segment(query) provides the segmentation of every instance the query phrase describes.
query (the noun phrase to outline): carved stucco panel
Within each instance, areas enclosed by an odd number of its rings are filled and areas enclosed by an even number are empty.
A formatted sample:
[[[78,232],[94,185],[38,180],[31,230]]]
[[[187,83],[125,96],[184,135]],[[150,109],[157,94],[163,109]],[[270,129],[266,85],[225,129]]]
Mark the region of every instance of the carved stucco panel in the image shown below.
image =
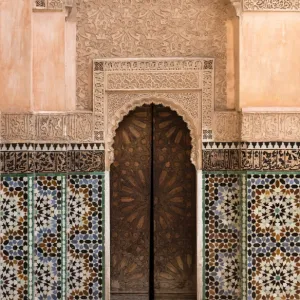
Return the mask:
[[[63,10],[66,1],[68,0],[33,0],[33,8],[39,10],[55,10],[55,11],[59,10]]]
[[[68,113],[52,114],[1,114],[1,141],[10,142],[19,142],[23,141],[30,142],[28,141],[39,142],[41,141],[54,142],[68,141],[73,142],[84,142],[93,141],[93,114],[80,113]]]
[[[36,139],[39,140],[65,140],[66,138],[66,120],[67,116],[65,115],[50,115],[46,114],[48,115],[40,115],[36,116]]]
[[[72,141],[85,141],[83,142],[93,141],[93,115],[91,114],[70,114],[68,118],[67,127],[67,131],[68,139]]]
[[[299,11],[300,9],[300,1],[298,0],[244,0],[243,3],[243,10],[248,11],[278,11]]]
[[[140,90],[159,89],[167,90],[188,89],[197,89],[201,88],[202,79],[200,79],[200,72],[183,71],[185,72],[176,71],[178,72],[165,72],[162,71],[158,72],[145,73],[143,72],[127,73],[107,73],[107,90],[126,90],[130,89],[134,90],[136,89]]]
[[[221,142],[225,141],[226,142],[230,141],[231,142],[240,141],[241,120],[241,116],[239,113],[232,111],[234,112],[215,112],[214,114],[213,127],[214,137],[214,141]]]
[[[192,159],[193,163],[198,167],[200,166],[200,143],[202,139],[201,133],[202,125],[207,130],[212,131],[212,126],[214,102],[214,59],[202,58],[185,59],[181,58],[167,59],[159,58],[157,59],[124,59],[104,60],[98,59],[94,61],[94,137],[96,141],[103,138],[103,130],[105,133],[104,139],[106,143],[108,153],[106,166],[108,169],[113,159],[113,141],[115,133],[119,123],[128,112],[138,106],[151,103],[162,104],[169,107],[177,112],[187,122],[190,129],[193,142]]]
[[[132,95],[134,94],[130,95],[130,101],[122,101],[120,107],[110,108],[111,112],[115,109],[113,118],[108,118],[106,130],[106,138],[105,136],[107,153],[106,162],[106,168],[109,169],[111,164],[114,160],[114,151],[113,146],[115,134],[119,124],[128,113],[130,111],[136,108],[145,104],[161,104],[167,107],[169,107],[180,115],[186,123],[191,135],[192,141],[191,161],[197,169],[201,169],[201,136],[197,120],[193,119],[189,113],[182,107],[180,103],[174,101],[174,93],[172,98],[167,98],[163,97],[163,93],[156,93],[147,93]],[[125,96],[120,94],[116,94],[112,97]],[[108,97],[108,101],[113,98]]]
[[[241,133],[243,141],[296,141],[300,140],[300,114],[298,113],[244,113],[242,117],[242,131]]]
[[[123,59],[99,60],[95,60],[95,70],[98,71],[112,72],[113,71],[123,72],[134,71],[176,71],[185,70],[183,71],[201,70],[205,68],[212,68],[212,59],[200,59],[188,58],[184,59],[176,58],[162,58],[158,59],[152,58],[148,59],[138,58],[134,58],[130,59]]]
[[[199,117],[201,117],[199,110],[201,110],[201,92],[191,92],[155,93],[157,92],[149,93],[113,93],[109,92],[107,96],[107,106],[108,118],[109,120],[113,119],[116,114],[118,114],[118,111],[123,109],[128,103],[132,102],[136,102],[136,100],[149,98],[164,99],[168,101],[173,102],[181,107],[189,117],[196,125],[199,121]]]
[[[23,141],[24,139],[29,141],[35,139],[35,130],[36,122],[34,114],[1,114],[1,141],[19,140]]]
[[[92,106],[92,60],[96,58],[117,57],[191,57],[195,56],[208,57],[215,57],[216,108],[222,109],[226,107],[226,21],[229,15],[230,6],[226,5],[224,1],[216,0],[185,0],[181,1],[163,0],[159,1],[153,0],[149,1],[141,0],[124,1],[98,0],[77,0],[77,108],[83,110],[90,110]]]
[[[211,131],[212,129],[212,120],[214,107],[213,90],[214,83],[213,72],[210,70],[204,70],[203,73],[203,79],[202,100],[202,127],[203,131]]]

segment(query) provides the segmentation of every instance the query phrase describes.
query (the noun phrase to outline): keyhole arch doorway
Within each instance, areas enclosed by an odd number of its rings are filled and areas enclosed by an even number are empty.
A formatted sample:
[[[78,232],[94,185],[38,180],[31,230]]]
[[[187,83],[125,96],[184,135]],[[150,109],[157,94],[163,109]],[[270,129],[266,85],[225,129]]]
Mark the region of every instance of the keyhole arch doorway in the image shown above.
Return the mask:
[[[178,293],[185,299],[201,299],[202,291],[202,237],[201,206],[198,199],[201,194],[201,185],[199,186],[201,171],[195,169],[191,162],[192,143],[191,132],[183,118],[175,111],[154,101],[147,101],[146,105],[138,106],[130,111],[118,124],[113,142],[114,154],[114,162],[110,167],[110,191],[109,234],[106,230],[106,236],[110,236],[110,256],[106,255],[106,264],[109,268],[106,273],[106,299],[178,299]],[[180,229],[176,229],[176,222],[182,223]]]

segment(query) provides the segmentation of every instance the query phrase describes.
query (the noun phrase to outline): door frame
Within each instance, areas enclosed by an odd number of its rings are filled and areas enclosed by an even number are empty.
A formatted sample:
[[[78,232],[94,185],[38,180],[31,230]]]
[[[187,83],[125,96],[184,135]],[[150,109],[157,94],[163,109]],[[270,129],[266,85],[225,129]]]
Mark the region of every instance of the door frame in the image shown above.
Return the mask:
[[[182,117],[190,131],[192,148],[191,155],[191,160],[196,169],[197,175],[197,300],[201,300],[203,296],[203,245],[202,190],[202,142],[214,141],[214,136],[217,132],[213,127],[215,117],[214,108],[214,96],[215,92],[214,81],[214,58],[194,57],[196,58],[142,58],[94,59],[93,64],[93,136],[95,142],[105,142],[105,237],[110,237],[110,166],[114,160],[114,154],[113,143],[117,128],[124,117],[132,110],[145,104],[159,104],[170,108]],[[110,238],[105,238],[105,295],[106,300],[110,300]],[[225,118],[222,114],[221,121]],[[223,133],[218,132],[219,136]]]
[[[201,149],[199,146],[199,138],[193,134],[199,130],[195,129],[194,125],[187,115],[166,99],[148,98],[133,103],[126,111],[119,115],[119,119],[114,127],[115,128],[111,134],[114,137],[119,124],[128,113],[136,108],[145,104],[161,104],[170,108],[183,118],[187,125],[190,132],[194,154],[191,152],[191,161],[195,167],[196,171],[196,247],[197,259],[196,263],[197,277],[197,300],[203,299],[203,288],[204,284],[203,277],[203,257],[204,253],[203,242],[203,214],[202,210],[203,200],[202,180],[203,181],[201,166],[201,160],[199,156],[201,153]],[[105,299],[110,300],[110,232],[110,167],[114,160],[113,147],[109,148],[106,147],[106,158],[105,185],[105,243],[104,241],[105,249],[105,283],[104,287],[105,291]]]

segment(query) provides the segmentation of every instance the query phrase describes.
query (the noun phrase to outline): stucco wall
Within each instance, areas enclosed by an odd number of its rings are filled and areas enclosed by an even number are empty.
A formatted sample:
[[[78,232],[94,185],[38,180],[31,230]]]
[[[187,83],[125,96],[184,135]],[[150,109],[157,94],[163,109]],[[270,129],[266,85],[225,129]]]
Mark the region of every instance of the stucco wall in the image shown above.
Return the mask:
[[[0,70],[0,97],[1,111],[15,112],[28,111],[31,106],[31,85],[32,63],[32,35],[31,28],[32,24],[31,19],[32,9],[30,1],[25,0],[13,1],[2,1],[0,3]]]
[[[240,38],[241,52],[240,63],[241,67],[240,72],[240,107],[273,107],[280,106],[287,107],[300,106],[300,27],[300,12],[250,12],[242,14],[240,25]]]
[[[77,17],[73,10],[73,19],[65,21],[65,12],[34,12],[29,0],[12,1],[0,0],[0,96],[1,112],[88,110],[92,109],[92,58],[145,57],[203,56],[215,58],[215,108],[218,110],[253,107],[283,106],[288,107],[300,106],[300,62],[299,58],[300,40],[300,12],[242,12],[239,22],[234,16],[233,7],[225,1],[216,0],[186,1],[177,2],[166,0],[146,3],[136,0],[128,2],[94,1],[77,1]]]
[[[33,10],[31,1],[26,0],[12,1],[0,0],[0,64],[1,68],[0,77],[0,111],[5,112],[53,111],[58,111],[75,110],[76,101],[76,20],[66,20],[66,13],[63,11],[39,11]]]
[[[37,12],[33,14],[33,111],[66,110],[65,95],[65,21],[64,12],[51,13],[53,12]]]

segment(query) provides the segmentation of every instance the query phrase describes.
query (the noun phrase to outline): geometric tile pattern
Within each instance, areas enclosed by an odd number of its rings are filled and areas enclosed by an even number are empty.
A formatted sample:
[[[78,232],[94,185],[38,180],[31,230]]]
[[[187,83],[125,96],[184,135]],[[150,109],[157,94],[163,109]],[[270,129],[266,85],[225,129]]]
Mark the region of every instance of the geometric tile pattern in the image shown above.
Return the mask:
[[[28,289],[27,291],[28,282],[28,203],[30,196],[28,186],[29,179],[25,176],[3,176],[1,180],[0,227],[0,237],[1,249],[0,253],[1,257],[0,266],[0,299],[3,300],[28,299]]]
[[[68,226],[69,230],[68,241],[68,294],[71,299],[103,299],[103,258],[104,252],[103,237],[103,205],[102,201],[103,197],[103,175],[77,175],[69,175],[68,206]]]
[[[35,289],[35,299],[61,299],[62,295],[62,209],[62,194],[66,192],[62,188],[62,176],[39,176],[35,178],[34,189],[34,230],[35,232],[34,237],[35,251],[34,255]]]
[[[103,243],[103,190],[103,175],[82,175],[47,174],[43,175],[2,175],[0,185],[0,300],[35,299],[102,299],[103,279],[102,263],[104,258]],[[69,240],[69,245],[67,245],[67,236]],[[67,207],[69,211],[67,217]]]
[[[214,173],[205,173],[204,178],[204,220],[205,254],[204,262],[205,268],[204,272],[205,280],[205,299],[241,299],[241,248],[240,244],[241,236],[240,192],[240,174],[226,173],[221,174],[216,172]]]
[[[247,206],[245,209],[244,226],[246,231],[245,246],[245,254],[247,261],[247,276],[245,284],[245,296],[248,299],[269,299],[273,300],[286,299],[292,300],[299,299],[300,285],[300,260],[299,256],[300,250],[300,241],[299,237],[300,221],[300,174],[292,173],[258,173],[247,175],[246,189],[247,199]]]

